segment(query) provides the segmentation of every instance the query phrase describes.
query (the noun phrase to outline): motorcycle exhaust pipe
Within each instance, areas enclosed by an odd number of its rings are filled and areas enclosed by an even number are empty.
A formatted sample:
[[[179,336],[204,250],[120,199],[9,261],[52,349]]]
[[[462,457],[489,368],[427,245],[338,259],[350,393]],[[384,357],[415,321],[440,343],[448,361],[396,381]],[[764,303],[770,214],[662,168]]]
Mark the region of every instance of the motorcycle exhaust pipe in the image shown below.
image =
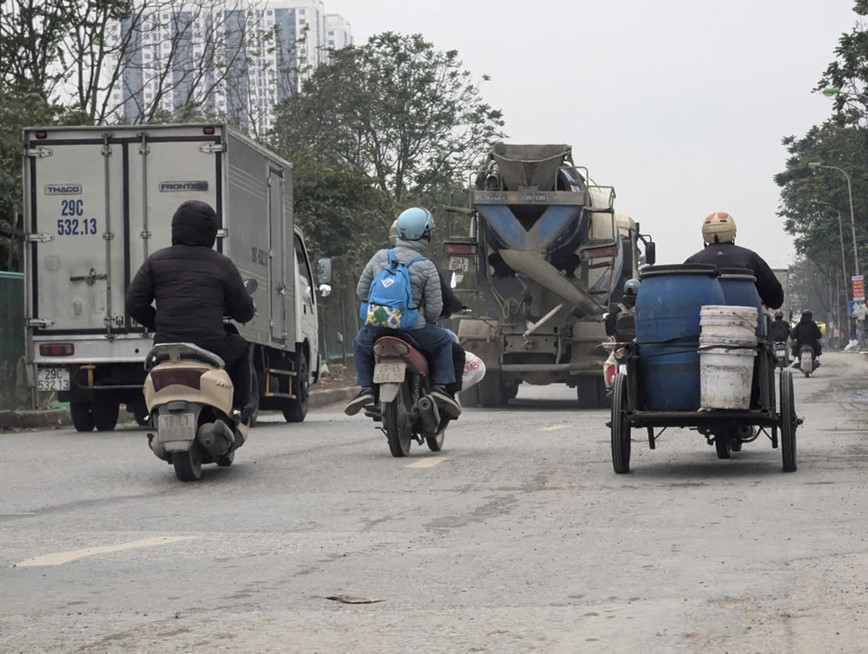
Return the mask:
[[[417,406],[424,429],[425,433],[435,434],[440,423],[441,418],[439,408],[434,400],[429,396],[423,396],[417,402]]]

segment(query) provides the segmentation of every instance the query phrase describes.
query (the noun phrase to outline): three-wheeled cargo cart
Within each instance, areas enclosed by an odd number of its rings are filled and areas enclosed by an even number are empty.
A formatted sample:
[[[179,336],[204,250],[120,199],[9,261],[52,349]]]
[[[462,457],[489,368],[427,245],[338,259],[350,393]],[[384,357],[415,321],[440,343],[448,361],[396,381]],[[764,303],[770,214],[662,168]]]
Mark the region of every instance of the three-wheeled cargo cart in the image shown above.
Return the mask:
[[[728,459],[731,452],[741,450],[742,444],[754,441],[761,435],[768,436],[773,448],[781,447],[784,472],[796,471],[796,431],[802,421],[796,414],[791,370],[783,369],[776,373],[775,357],[771,344],[761,339],[756,348],[756,383],[758,394],[748,409],[720,409],[689,411],[664,411],[643,409],[643,391],[640,387],[641,346],[634,343],[626,344],[626,374],[620,373],[613,379],[610,429],[613,468],[617,474],[624,474],[630,471],[631,433],[633,429],[646,429],[650,449],[655,449],[657,440],[664,431],[671,427],[693,429],[704,435],[709,444],[714,444],[719,458]]]

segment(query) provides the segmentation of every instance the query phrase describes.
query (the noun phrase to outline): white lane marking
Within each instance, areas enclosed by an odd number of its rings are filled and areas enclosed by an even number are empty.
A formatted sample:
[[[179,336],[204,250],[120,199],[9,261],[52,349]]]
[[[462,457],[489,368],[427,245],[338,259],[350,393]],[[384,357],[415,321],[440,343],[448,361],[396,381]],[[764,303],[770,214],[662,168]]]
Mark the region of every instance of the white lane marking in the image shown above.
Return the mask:
[[[133,549],[165,545],[180,541],[196,538],[191,536],[168,536],[147,539],[114,545],[89,548],[49,554],[29,559],[16,563],[13,567],[30,567],[53,566],[61,565],[84,557]]]
[[[408,468],[414,468],[418,469],[423,468],[431,468],[449,459],[449,456],[435,456],[416,461],[406,466]]]
[[[567,423],[561,424],[551,425],[544,427],[538,429],[537,431],[553,431],[565,429],[572,427],[573,425]]]

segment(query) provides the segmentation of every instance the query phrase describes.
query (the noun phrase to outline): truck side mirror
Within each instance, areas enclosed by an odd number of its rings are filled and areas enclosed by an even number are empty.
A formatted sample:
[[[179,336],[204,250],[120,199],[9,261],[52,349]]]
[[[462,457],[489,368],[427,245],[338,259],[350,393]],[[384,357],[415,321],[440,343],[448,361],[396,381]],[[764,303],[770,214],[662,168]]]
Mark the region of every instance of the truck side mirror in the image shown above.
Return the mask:
[[[318,286],[319,285],[328,284],[331,282],[332,274],[332,262],[330,258],[322,258],[317,260],[316,276]]]
[[[645,244],[645,263],[648,265],[654,265],[656,261],[656,244],[652,241],[650,241]]]

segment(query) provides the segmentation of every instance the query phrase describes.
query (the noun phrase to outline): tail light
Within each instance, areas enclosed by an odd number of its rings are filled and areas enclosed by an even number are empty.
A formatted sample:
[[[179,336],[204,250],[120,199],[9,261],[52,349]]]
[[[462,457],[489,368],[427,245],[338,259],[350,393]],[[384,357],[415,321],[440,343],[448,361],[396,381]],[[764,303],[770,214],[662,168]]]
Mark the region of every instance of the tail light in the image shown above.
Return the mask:
[[[202,375],[209,370],[206,368],[168,368],[164,369],[158,369],[151,371],[150,375],[155,391],[159,391],[171,385],[180,385],[199,390]]]
[[[39,351],[41,356],[50,356],[54,357],[61,356],[69,356],[73,355],[75,351],[74,344],[70,343],[45,343],[39,345]]]
[[[468,243],[448,242],[444,244],[444,252],[449,255],[475,255],[477,251],[477,245],[474,243]]]

